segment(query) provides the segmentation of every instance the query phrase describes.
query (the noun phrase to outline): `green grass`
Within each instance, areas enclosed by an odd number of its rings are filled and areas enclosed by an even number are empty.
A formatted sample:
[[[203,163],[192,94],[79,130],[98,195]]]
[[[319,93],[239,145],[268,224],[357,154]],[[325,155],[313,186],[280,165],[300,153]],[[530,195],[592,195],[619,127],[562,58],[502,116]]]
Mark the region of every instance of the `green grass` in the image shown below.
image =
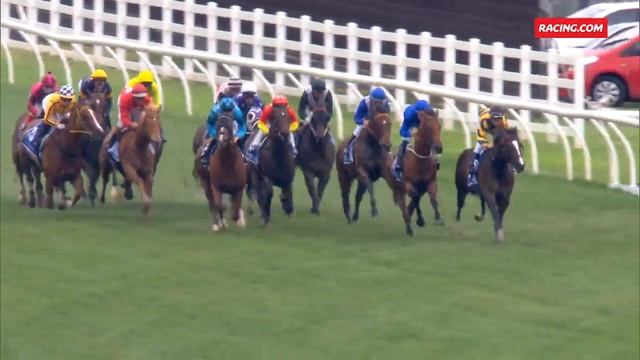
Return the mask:
[[[29,85],[37,79],[35,60],[25,53],[16,52],[17,85],[9,85],[2,64],[0,189],[1,359],[285,359],[369,358],[402,359],[638,359],[640,256],[637,197],[606,189],[606,151],[593,138],[594,183],[564,181],[561,145],[539,143],[543,176],[520,175],[505,222],[507,244],[494,246],[490,221],[475,223],[472,219],[479,202],[471,198],[459,224],[453,220],[455,201],[452,175],[456,156],[462,148],[462,136],[457,132],[444,133],[445,150],[439,196],[446,227],[433,227],[432,212],[425,203],[428,225],[413,238],[405,238],[399,211],[391,205],[390,193],[382,182],[376,185],[382,216],[375,220],[365,215],[359,224],[347,225],[342,216],[335,177],[330,181],[320,218],[309,215],[310,202],[298,175],[295,188],[296,217],[287,220],[275,206],[272,228],[262,229],[252,217],[248,229],[211,234],[210,221],[203,195],[191,177],[191,136],[210,106],[210,89],[192,84],[196,117],[186,117],[179,82],[164,80],[167,108],[162,120],[169,141],[157,175],[152,220],[143,223],[139,200],[92,209],[85,202],[65,212],[19,207],[8,142],[15,118],[22,112]],[[85,65],[73,64],[74,80],[87,71]],[[48,67],[61,74],[59,61],[46,58]],[[117,72],[111,69],[115,89],[122,85]],[[637,129],[629,129],[634,145],[638,151]]]

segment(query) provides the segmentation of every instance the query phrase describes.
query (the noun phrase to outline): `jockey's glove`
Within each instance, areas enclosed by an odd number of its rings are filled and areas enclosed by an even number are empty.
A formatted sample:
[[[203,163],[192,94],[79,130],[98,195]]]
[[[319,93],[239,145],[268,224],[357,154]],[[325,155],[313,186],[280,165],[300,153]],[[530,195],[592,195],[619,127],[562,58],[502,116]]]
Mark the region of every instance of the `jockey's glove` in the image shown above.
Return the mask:
[[[61,123],[60,123],[56,125],[56,128],[59,130],[61,130],[65,129],[65,125]]]
[[[260,129],[263,134],[268,134],[269,130],[269,128],[265,123],[260,121],[258,124],[258,128]]]
[[[289,130],[292,132],[295,132],[298,128],[299,127],[299,123],[297,122],[293,122],[295,123],[291,123],[290,126]]]

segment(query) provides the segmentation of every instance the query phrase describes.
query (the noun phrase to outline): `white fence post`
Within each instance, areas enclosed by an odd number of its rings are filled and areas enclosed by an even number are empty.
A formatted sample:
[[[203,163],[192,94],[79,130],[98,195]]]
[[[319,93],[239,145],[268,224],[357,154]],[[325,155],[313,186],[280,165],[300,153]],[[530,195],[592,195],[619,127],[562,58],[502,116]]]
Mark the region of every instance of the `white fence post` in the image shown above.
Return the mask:
[[[311,61],[310,56],[309,49],[311,42],[311,32],[309,28],[309,24],[312,19],[307,15],[303,15],[301,18],[300,41],[301,41],[300,48],[300,54],[301,60],[300,64],[305,67],[311,67]],[[310,80],[308,75],[301,75],[300,80],[304,88],[308,85]]]
[[[558,103],[558,89],[557,85],[558,73],[558,54],[556,49],[549,49],[547,53],[547,100],[556,106]],[[554,133],[550,132],[547,135],[547,140],[550,142],[557,142],[557,137]],[[551,121],[558,123],[558,116],[550,114],[548,118],[550,122]]]
[[[276,13],[276,61],[282,64],[287,63],[286,58],[286,50],[284,47],[284,43],[286,39],[286,27],[285,23],[286,13],[281,11]],[[275,90],[277,93],[281,92],[285,84],[284,73],[280,72],[276,72],[275,77]]]
[[[421,32],[420,35],[420,84],[430,84],[431,74],[431,70],[429,65],[431,60],[431,48],[430,44],[431,40],[431,32]],[[430,100],[430,96],[424,93],[425,100]]]
[[[479,84],[480,54],[479,52],[480,40],[476,38],[469,39],[469,65],[470,69],[469,80],[469,90],[473,93],[478,93],[480,89]],[[475,103],[469,103],[468,108],[468,112],[477,116],[478,112],[478,105]]]
[[[104,12],[104,2],[100,1],[94,1],[93,25],[94,27],[94,35],[100,37],[104,37],[104,23],[102,19]],[[103,54],[103,47],[98,45],[93,45],[93,53],[95,57],[101,61],[104,59]]]
[[[584,70],[585,66],[582,57],[576,57],[574,61],[574,87],[573,91],[574,97],[574,108],[577,110],[584,110],[585,90],[585,75]],[[584,119],[580,118],[573,118],[574,122],[578,131],[584,136]],[[574,141],[574,146],[579,148],[580,142],[578,141]]]
[[[240,57],[240,44],[238,39],[241,32],[240,10],[241,10],[240,6],[234,5],[230,9],[230,52],[231,56],[236,57]],[[240,66],[232,66],[233,72],[240,76]]]
[[[164,47],[172,47],[173,43],[172,35],[173,13],[170,5],[172,1],[170,0],[163,0],[162,17],[162,43]],[[163,58],[161,62],[162,66],[161,67],[160,72],[164,74],[168,74],[171,70],[171,65]]]
[[[519,97],[527,101],[531,99],[530,92],[530,84],[529,80],[531,76],[531,68],[530,55],[531,47],[528,45],[522,45],[520,48],[520,78]],[[530,122],[530,110],[520,110],[520,114],[522,121]]]
[[[123,0],[117,0],[117,22],[116,27],[117,25],[116,32],[117,38],[122,41],[126,41],[126,28],[125,19],[127,18],[126,9],[126,2]],[[119,58],[126,62],[126,50],[123,48],[116,48],[116,53]]]
[[[334,24],[334,20],[323,20],[324,28],[324,69],[327,71],[335,71],[334,63],[333,50],[335,46],[334,43],[334,37],[332,31]],[[335,90],[334,83],[333,79],[327,79],[327,86],[335,95]]]
[[[207,2],[207,19],[208,41],[207,51],[210,53],[217,53],[217,40],[216,36],[217,32],[217,4],[214,2]],[[209,72],[213,78],[217,81],[217,63],[211,61],[207,61],[207,67]]]
[[[356,33],[358,26],[356,23],[350,22],[347,25],[347,49],[348,53],[347,62],[347,72],[353,74],[357,74],[357,64],[356,55],[358,43]],[[353,94],[349,93],[348,98],[349,104],[355,104],[359,99],[354,98]]]
[[[185,26],[184,43],[185,48],[188,53],[193,51],[195,42],[193,33],[192,29],[194,29],[195,23],[195,14],[193,10],[194,4],[194,0],[186,0],[184,10],[184,22]],[[185,58],[184,61],[184,70],[187,77],[191,76],[194,71],[193,63],[191,59]]]
[[[263,22],[264,10],[260,8],[253,9],[253,42],[252,55],[254,59],[258,59],[260,61],[264,61],[264,54],[263,47],[261,41],[263,37],[264,31],[264,24]],[[254,83],[258,84],[262,83],[261,82],[259,70],[254,70],[256,71],[252,71],[253,79]]]
[[[453,35],[445,35],[445,53],[444,60],[445,64],[444,81],[444,86],[451,89],[455,88],[455,75],[456,53],[455,44],[456,46],[456,37]],[[452,118],[448,117],[444,119],[444,128],[451,131],[454,127],[454,122]]]
[[[398,80],[402,81],[406,81],[407,75],[407,69],[405,60],[407,55],[406,47],[406,39],[407,31],[404,29],[396,29],[396,47],[395,51],[396,63],[396,70],[395,75]],[[407,103],[406,98],[406,94],[405,90],[400,88],[396,88],[395,92],[395,96],[396,100],[403,109]]]

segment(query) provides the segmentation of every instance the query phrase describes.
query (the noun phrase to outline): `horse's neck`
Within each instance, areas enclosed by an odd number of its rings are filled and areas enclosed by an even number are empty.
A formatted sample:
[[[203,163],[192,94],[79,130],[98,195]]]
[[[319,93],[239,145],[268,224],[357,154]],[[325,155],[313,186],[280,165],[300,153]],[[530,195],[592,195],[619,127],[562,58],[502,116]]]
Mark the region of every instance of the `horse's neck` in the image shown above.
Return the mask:
[[[143,122],[141,122],[137,128],[133,130],[134,142],[137,148],[142,149],[140,150],[145,150],[151,141],[151,139],[149,135],[148,135],[146,131],[146,127],[147,125]]]
[[[270,137],[270,146],[273,154],[274,160],[284,163],[288,158],[290,153],[288,135],[286,136],[282,136],[282,138],[276,137]]]
[[[495,147],[487,151],[490,151],[489,155],[491,160],[491,166],[496,177],[496,178],[500,180],[508,178],[509,174],[511,173],[510,164],[508,160],[498,156],[498,152]]]
[[[56,131],[51,134],[51,141],[55,143],[58,148],[62,151],[67,154],[73,154],[80,151],[80,142],[82,134],[80,133],[66,133],[62,131]]]
[[[416,134],[414,142],[414,147],[415,151],[422,155],[426,156],[431,154],[431,147],[432,143],[429,139],[429,135],[419,129]]]
[[[224,145],[220,145],[219,144],[218,149],[214,155],[216,154],[216,153],[224,159],[236,159],[234,158],[241,155],[241,151],[237,144],[233,143],[231,143]]]

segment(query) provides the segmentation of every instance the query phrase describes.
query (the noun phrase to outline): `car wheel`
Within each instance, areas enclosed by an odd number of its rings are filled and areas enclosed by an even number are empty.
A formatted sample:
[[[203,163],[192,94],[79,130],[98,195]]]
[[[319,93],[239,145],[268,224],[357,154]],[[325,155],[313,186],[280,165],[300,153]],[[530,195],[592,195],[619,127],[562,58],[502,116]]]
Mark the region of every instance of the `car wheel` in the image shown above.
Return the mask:
[[[597,78],[592,87],[591,92],[592,100],[599,101],[606,97],[610,97],[610,104],[614,106],[620,106],[625,101],[627,93],[627,89],[626,85],[622,79],[616,76],[609,75],[605,75]]]

